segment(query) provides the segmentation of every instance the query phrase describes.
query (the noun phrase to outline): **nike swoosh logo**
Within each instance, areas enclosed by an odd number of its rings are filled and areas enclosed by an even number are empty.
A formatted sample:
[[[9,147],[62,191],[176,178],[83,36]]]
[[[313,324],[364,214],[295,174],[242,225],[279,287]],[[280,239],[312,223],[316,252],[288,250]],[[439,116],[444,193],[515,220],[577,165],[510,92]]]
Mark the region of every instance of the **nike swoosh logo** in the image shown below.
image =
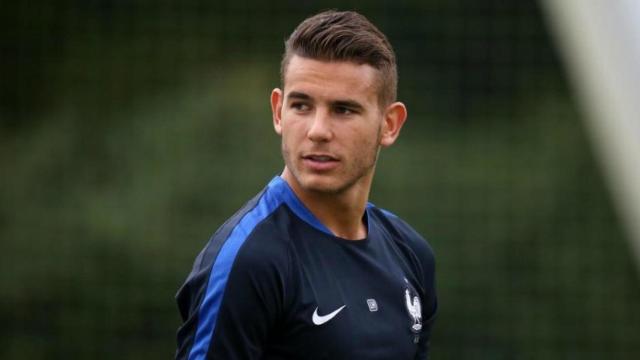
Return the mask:
[[[315,309],[314,314],[313,312],[312,320],[315,325],[321,325],[329,321],[337,315],[342,309],[346,307],[346,305],[344,305],[332,312],[326,315],[321,316],[317,314],[318,308]]]

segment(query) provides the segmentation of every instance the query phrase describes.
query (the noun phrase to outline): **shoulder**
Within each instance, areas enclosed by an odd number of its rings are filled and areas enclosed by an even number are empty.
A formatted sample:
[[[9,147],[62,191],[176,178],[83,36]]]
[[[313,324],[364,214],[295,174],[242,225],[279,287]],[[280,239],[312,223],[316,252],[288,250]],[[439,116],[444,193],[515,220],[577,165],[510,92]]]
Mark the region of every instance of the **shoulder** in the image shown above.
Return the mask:
[[[277,176],[267,184],[263,190],[250,200],[223,224],[212,236],[194,264],[194,270],[208,268],[222,255],[237,255],[240,248],[250,244],[257,240],[266,240],[270,238],[276,240],[284,238],[278,235],[278,229],[286,229],[286,224],[292,220],[289,212],[283,211],[288,205],[288,188],[284,180]],[[268,245],[273,246],[274,244],[267,241]]]
[[[432,248],[426,239],[404,220],[395,214],[387,210],[378,207],[374,205],[370,205],[368,208],[370,216],[387,230],[393,234],[397,238],[405,242],[411,247],[420,252],[434,253]]]
[[[276,250],[286,243],[286,238],[279,230],[284,211],[283,202],[273,198],[265,189],[248,202],[223,224],[211,237],[194,263],[194,271],[208,269],[212,267],[245,265],[260,264],[271,257],[266,255],[277,255],[283,253]]]
[[[369,214],[372,218],[371,221],[374,221],[385,229],[392,236],[394,240],[402,246],[408,248],[418,259],[423,267],[434,268],[435,257],[433,249],[428,241],[410,225],[404,220],[390,211],[380,208],[370,203],[368,210]]]
[[[229,325],[229,318],[243,312],[244,305],[271,304],[272,314],[276,314],[283,299],[284,287],[289,271],[287,239],[278,229],[283,227],[277,223],[286,220],[284,202],[278,199],[267,187],[247,203],[223,224],[211,237],[196,259],[192,270],[175,297],[184,322],[178,331],[179,353],[183,354],[194,346],[200,351],[207,348],[217,324],[224,328]]]
[[[203,293],[210,283],[210,279],[221,282],[226,283],[232,270],[236,272],[243,269],[258,269],[281,261],[283,256],[287,256],[287,251],[281,251],[284,237],[278,235],[276,220],[283,207],[283,202],[278,200],[265,188],[242,207],[222,225],[215,232],[195,259],[192,269],[184,284],[176,296],[192,306],[202,300]]]

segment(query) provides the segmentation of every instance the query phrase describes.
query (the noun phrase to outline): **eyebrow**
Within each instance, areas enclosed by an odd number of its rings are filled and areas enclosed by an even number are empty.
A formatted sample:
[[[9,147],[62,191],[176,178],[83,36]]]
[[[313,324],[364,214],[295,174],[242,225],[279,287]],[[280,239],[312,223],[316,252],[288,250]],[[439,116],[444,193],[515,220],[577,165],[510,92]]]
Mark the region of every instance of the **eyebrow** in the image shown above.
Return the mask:
[[[358,102],[350,99],[344,100],[334,100],[329,102],[332,107],[344,107],[351,108],[357,110],[364,110],[364,106]],[[288,99],[308,100],[312,100],[312,97],[305,93],[296,91],[291,91],[287,96]]]
[[[352,100],[338,100],[334,101],[331,101],[330,104],[334,107],[343,107],[352,109],[360,111],[364,110],[364,106],[359,103],[359,102]]]
[[[309,100],[312,98],[307,94],[301,92],[293,91],[287,95],[287,98],[291,98],[303,100]]]

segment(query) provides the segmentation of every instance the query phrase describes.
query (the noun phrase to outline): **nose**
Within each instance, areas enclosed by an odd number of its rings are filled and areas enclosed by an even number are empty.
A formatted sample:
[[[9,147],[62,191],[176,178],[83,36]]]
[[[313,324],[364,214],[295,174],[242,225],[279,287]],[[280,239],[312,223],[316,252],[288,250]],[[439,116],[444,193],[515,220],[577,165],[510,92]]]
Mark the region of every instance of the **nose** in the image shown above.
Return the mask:
[[[330,141],[333,136],[333,131],[331,127],[331,120],[330,115],[325,111],[317,110],[311,122],[307,135],[309,139],[315,142],[323,142]]]

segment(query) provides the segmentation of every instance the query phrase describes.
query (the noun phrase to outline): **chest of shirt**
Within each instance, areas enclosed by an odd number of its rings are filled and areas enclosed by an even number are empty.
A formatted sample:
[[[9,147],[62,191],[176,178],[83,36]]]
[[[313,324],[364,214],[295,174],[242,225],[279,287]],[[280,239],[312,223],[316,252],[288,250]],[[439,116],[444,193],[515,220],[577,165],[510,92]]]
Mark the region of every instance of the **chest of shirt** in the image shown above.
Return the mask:
[[[318,238],[297,244],[292,263],[292,283],[287,286],[290,292],[284,318],[273,342],[273,351],[283,353],[283,357],[315,359],[363,358],[372,359],[412,359],[416,351],[420,333],[420,300],[414,284],[416,276],[399,253],[380,239],[372,238],[366,243],[344,245],[331,239]],[[279,347],[279,343],[287,345]]]

